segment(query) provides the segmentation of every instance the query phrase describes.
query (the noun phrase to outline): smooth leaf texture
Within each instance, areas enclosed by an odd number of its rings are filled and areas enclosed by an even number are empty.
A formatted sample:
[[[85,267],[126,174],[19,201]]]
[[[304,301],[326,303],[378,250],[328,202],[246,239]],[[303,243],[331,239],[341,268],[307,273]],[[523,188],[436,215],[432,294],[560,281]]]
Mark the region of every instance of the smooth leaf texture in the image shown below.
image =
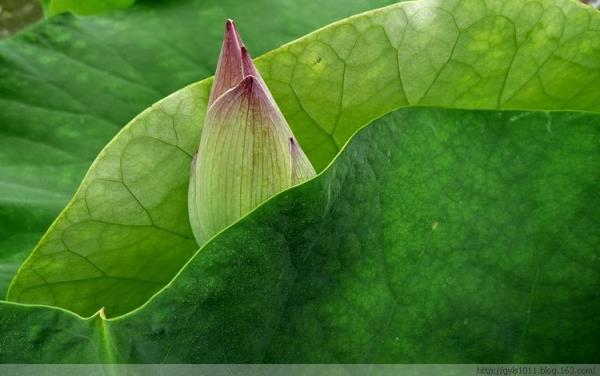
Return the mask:
[[[0,42],[0,261],[0,296],[4,297],[9,282],[19,265],[70,198],[96,155],[124,124],[153,103],[185,85],[213,74],[222,38],[222,25],[227,16],[239,20],[246,40],[257,54],[267,51],[329,22],[365,10],[389,4],[394,0],[345,0],[342,8],[337,0],[254,0],[247,2],[236,0],[161,0],[141,2],[123,12],[114,12],[109,15],[83,18],[65,14],[57,16],[16,37]]]
[[[597,182],[600,177],[600,115],[566,112],[502,112],[410,108],[387,115],[359,133],[323,175],[279,195],[209,242],[168,286],[142,308],[119,318],[103,321],[98,315],[88,321],[54,308],[0,303],[0,362],[132,362],[171,363],[181,362],[384,363],[598,363],[600,354],[597,288],[600,281],[600,239],[597,229],[600,213]]]
[[[432,104],[451,107],[571,109],[600,110],[600,12],[570,0],[535,1],[450,1],[424,0],[394,5],[343,20],[269,53],[256,62],[303,148],[317,169],[330,161],[341,146],[356,129],[392,109],[403,105]],[[157,137],[162,141],[139,147],[129,154],[111,146],[105,149],[74,199],[74,205],[62,214],[16,277],[7,298],[14,301],[57,305],[89,316],[104,306],[111,317],[126,312],[147,299],[167,280],[168,274],[179,269],[195,250],[180,214],[185,212],[184,188],[176,188],[180,182],[188,179],[191,148],[178,149],[174,144],[198,142],[197,136],[175,137],[173,127],[195,135],[199,134],[211,83],[209,79],[183,89],[150,109],[145,116],[131,123],[127,132],[133,136],[131,143],[138,144],[148,137]],[[155,188],[164,193],[142,197],[134,190],[126,191],[130,183],[115,170],[111,174],[114,183],[90,192],[87,187],[99,184],[96,177],[107,169],[117,169],[129,165],[136,184],[147,190]],[[106,208],[100,217],[86,213],[85,202],[91,199],[101,203]],[[141,246],[131,240],[131,231],[144,228],[142,238],[154,240]],[[150,175],[138,161],[161,159]],[[123,297],[103,293],[109,285],[125,292]],[[163,239],[164,227],[183,237]],[[165,272],[155,278],[153,265],[164,265]],[[63,244],[67,231],[73,235],[68,245]],[[164,248],[171,241],[177,242],[172,251]],[[159,218],[163,230],[152,225]],[[164,176],[161,180],[158,188],[155,176]],[[116,145],[125,143],[117,137]],[[104,224],[98,228],[98,217]],[[152,260],[159,254],[160,262]]]

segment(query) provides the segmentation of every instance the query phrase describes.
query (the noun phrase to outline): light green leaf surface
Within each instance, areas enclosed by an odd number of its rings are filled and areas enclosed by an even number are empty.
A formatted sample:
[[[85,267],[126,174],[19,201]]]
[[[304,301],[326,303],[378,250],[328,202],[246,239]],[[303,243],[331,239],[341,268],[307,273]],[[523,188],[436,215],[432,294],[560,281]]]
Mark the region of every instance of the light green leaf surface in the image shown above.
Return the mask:
[[[208,243],[167,287],[142,308],[120,318],[103,320],[98,315],[88,320],[54,308],[0,303],[0,362],[4,362],[239,363],[245,362],[310,363],[598,363],[600,351],[597,290],[600,280],[598,223],[600,219],[600,196],[596,187],[600,174],[600,115],[568,112],[503,112],[408,108],[389,114],[360,132],[328,169],[314,180],[280,194]]]
[[[569,0],[535,1],[450,1],[424,0],[399,4],[370,12],[336,23],[271,52],[257,60],[257,64],[302,146],[317,168],[326,165],[357,128],[398,106],[428,104],[451,107],[497,108],[582,109],[600,112],[600,14],[593,9]],[[88,316],[105,306],[110,316],[121,314],[143,302],[165,283],[195,250],[181,213],[185,213],[185,190],[179,184],[188,179],[190,156],[200,130],[211,81],[209,79],[183,89],[150,109],[142,118],[129,125],[124,141],[117,137],[116,146],[129,142],[140,147],[129,153],[111,145],[104,150],[67,211],[63,213],[15,278],[8,298],[14,301],[57,305]],[[110,169],[113,182],[107,184],[95,177]],[[184,130],[189,137],[177,137],[172,128]],[[126,291],[124,295],[104,294],[111,289]],[[162,140],[145,146],[148,135]],[[131,167],[121,178],[118,165]],[[143,188],[145,193],[129,187],[130,182]],[[95,205],[103,205],[98,215],[92,213]],[[134,239],[153,239],[141,246]],[[149,165],[155,166],[152,174],[144,174]],[[160,163],[140,164],[160,157]],[[168,242],[175,242],[172,249],[164,250]],[[156,271],[156,265],[161,265],[164,272]],[[90,200],[97,202],[86,209]]]
[[[153,103],[182,87],[214,72],[222,37],[224,20],[229,17],[237,20],[246,40],[257,54],[269,50],[337,19],[365,10],[389,4],[394,0],[345,0],[342,8],[337,0],[254,0],[247,2],[236,0],[161,0],[141,2],[126,11],[91,17],[78,17],[68,14],[56,16],[17,36],[0,42],[0,297],[4,297],[10,280],[21,262],[33,248],[56,216],[65,206],[98,153],[122,126]],[[304,13],[311,17],[297,17]]]

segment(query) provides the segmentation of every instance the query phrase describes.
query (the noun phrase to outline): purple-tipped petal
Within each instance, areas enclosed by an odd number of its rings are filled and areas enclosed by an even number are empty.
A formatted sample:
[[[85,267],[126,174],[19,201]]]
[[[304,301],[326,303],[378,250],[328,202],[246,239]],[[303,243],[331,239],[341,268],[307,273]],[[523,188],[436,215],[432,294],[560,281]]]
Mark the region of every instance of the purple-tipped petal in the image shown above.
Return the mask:
[[[229,19],[226,23],[226,30],[220,56],[209,99],[208,106],[210,106],[221,96],[227,91],[240,83],[245,77],[252,76],[258,79],[265,89],[267,95],[274,99],[267,88],[266,84],[260,75],[240,37],[233,21]]]
[[[229,30],[234,35],[239,46],[243,46],[244,45],[239,34],[235,25],[235,23],[232,19],[228,19],[226,22],[226,29]]]
[[[238,84],[243,78],[241,54],[241,49],[242,43],[232,20],[226,21],[226,29],[218,63],[208,103],[209,106],[225,92]]]
[[[244,77],[251,76],[260,77],[260,75],[255,66],[252,59],[249,54],[245,46],[241,45],[241,55],[242,69],[243,75]]]
[[[245,46],[242,45],[241,49],[241,53],[242,67],[244,78],[248,76],[254,76],[260,83],[264,88],[265,93],[270,99],[273,103],[275,107],[277,107],[276,102],[264,80],[258,71],[250,55]]]

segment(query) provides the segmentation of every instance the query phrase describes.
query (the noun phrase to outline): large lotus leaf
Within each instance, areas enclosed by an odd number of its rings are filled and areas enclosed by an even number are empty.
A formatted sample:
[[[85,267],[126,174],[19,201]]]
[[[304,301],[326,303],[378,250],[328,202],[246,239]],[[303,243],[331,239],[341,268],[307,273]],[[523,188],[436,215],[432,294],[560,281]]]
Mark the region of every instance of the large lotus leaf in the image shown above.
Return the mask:
[[[231,17],[237,20],[246,40],[256,53],[267,51],[327,23],[354,13],[388,4],[394,0],[345,0],[342,8],[337,0],[248,0],[161,0],[143,2],[125,11],[92,17],[77,17],[67,14],[54,17],[15,37],[0,42],[0,296],[4,298],[6,289],[18,266],[72,195],[87,169],[98,153],[123,125],[153,103],[185,85],[212,74],[216,65],[225,19]],[[77,2],[81,7],[92,2],[86,0]]]
[[[318,167],[324,167],[358,127],[398,106],[418,104],[482,108],[523,108],[600,110],[600,13],[569,0],[535,1],[450,1],[424,0],[398,4],[341,21],[267,54],[257,62],[303,148]],[[15,278],[7,298],[14,301],[55,305],[89,316],[104,306],[111,315],[119,315],[141,304],[170,279],[196,249],[188,228],[185,183],[188,179],[190,159],[198,140],[210,83],[209,79],[185,88],[152,107],[138,118],[101,153],[67,210],[63,212]]]
[[[600,282],[600,238],[596,227],[600,219],[600,202],[596,184],[600,176],[600,115],[569,112],[502,112],[409,108],[387,115],[360,132],[327,170],[313,180],[278,195],[209,242],[162,291],[141,308],[118,318],[105,320],[99,314],[87,320],[55,308],[0,302],[0,362],[242,363],[247,362],[318,363],[338,362],[379,363],[598,363],[600,351],[597,289]]]

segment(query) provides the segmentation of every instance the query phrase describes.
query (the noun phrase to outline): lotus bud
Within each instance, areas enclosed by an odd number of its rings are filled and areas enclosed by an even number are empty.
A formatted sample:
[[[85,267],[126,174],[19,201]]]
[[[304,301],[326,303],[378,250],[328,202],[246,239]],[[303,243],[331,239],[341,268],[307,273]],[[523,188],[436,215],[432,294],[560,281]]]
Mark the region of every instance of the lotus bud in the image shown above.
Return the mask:
[[[301,148],[238,35],[233,22],[228,20],[224,40],[210,97],[198,151],[193,160],[188,200],[190,221],[195,237],[200,245],[266,200],[284,189],[302,182],[316,175],[313,167]]]

